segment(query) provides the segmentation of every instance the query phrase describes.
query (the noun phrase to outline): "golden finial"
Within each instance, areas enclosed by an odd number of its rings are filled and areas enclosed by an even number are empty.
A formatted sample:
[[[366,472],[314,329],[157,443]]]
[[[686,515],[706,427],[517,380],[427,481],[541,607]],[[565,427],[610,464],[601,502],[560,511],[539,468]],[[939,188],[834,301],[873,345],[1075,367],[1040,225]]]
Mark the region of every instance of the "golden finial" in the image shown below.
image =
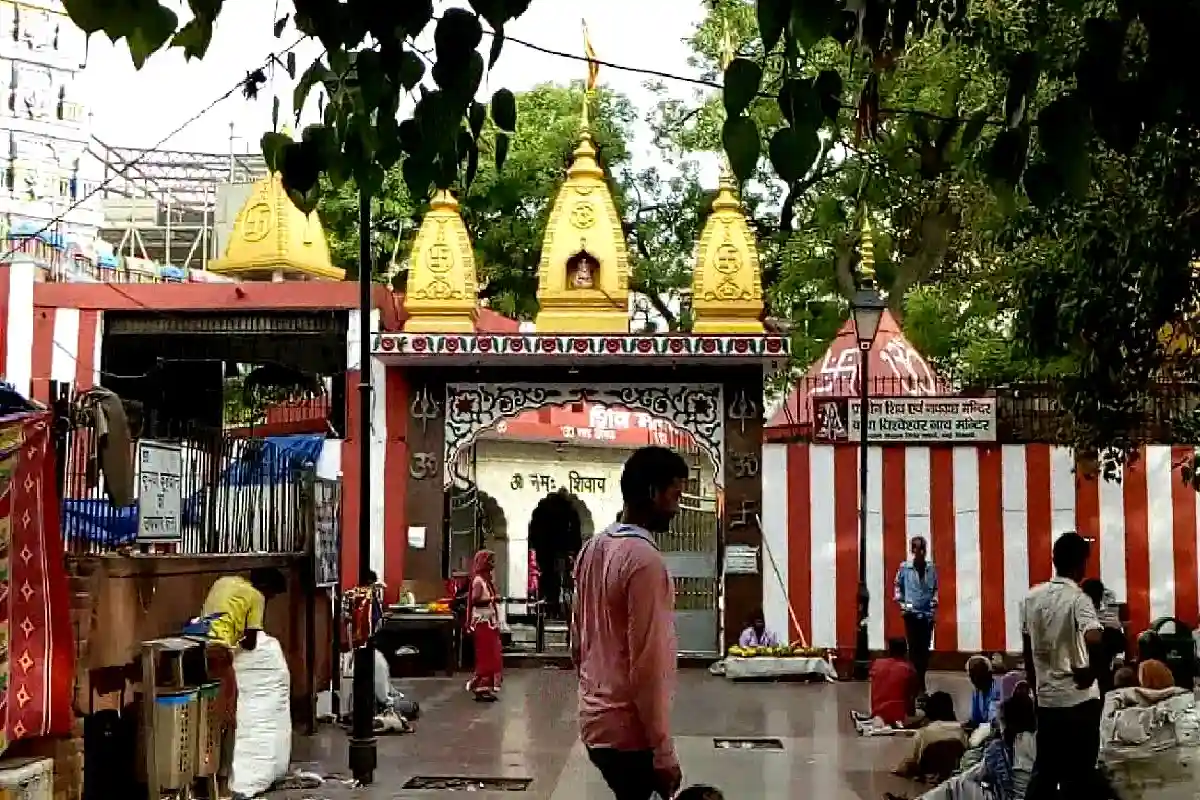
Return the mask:
[[[727,154],[722,154],[719,176],[719,194],[716,202],[736,202],[735,193],[737,189],[737,183],[730,164]],[[726,70],[735,57],[735,50],[733,42],[732,33],[728,18],[727,16],[722,23],[722,46],[721,61],[722,71]]]
[[[585,132],[589,130],[589,105],[596,89],[599,67],[599,63],[590,40],[586,20],[582,20],[582,25],[585,56],[587,60],[587,74],[585,86],[581,119],[582,119],[582,128]]]
[[[862,226],[861,230],[860,259],[860,268],[864,282],[873,284],[875,280],[875,265],[874,244],[868,210],[864,209]]]

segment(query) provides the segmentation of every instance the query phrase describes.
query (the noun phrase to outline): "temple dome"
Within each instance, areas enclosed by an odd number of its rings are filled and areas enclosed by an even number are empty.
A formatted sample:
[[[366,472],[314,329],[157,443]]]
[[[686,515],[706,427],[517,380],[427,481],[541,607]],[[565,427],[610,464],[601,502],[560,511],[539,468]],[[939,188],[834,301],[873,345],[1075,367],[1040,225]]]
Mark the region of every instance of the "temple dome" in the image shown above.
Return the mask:
[[[762,334],[765,330],[762,321],[764,311],[761,272],[756,240],[748,224],[731,175],[726,168],[722,174],[713,209],[702,230],[694,268],[692,298],[694,313],[693,332],[707,334]]]
[[[478,285],[474,255],[470,237],[459,211],[459,204],[451,193],[442,189],[435,194],[414,242],[410,257],[404,299],[404,307],[408,316],[403,329],[409,332],[473,332],[476,328]]]
[[[223,258],[211,262],[208,268],[211,272],[249,280],[343,280],[345,272],[332,264],[324,232],[316,212],[305,214],[293,204],[282,184],[282,177],[277,173],[273,173],[255,183],[248,198],[238,214]]]
[[[544,236],[538,278],[539,311],[534,324],[538,333],[629,333],[629,286],[630,266],[622,222],[609,188],[604,171],[597,161],[597,153],[585,114],[581,138],[565,180],[554,201]]]

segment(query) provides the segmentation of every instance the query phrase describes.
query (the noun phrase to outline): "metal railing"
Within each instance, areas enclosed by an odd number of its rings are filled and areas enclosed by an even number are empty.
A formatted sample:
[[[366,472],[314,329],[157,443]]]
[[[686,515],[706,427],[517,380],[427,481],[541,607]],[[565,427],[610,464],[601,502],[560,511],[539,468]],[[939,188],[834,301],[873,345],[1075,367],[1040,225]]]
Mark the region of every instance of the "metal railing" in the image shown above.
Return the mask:
[[[58,433],[58,446],[61,463],[62,532],[67,552],[79,554],[111,552],[127,548],[184,554],[290,553],[303,551],[310,537],[314,518],[314,461],[297,457],[271,438],[229,438],[217,432],[206,435],[194,434],[170,441],[181,448],[180,539],[176,543],[141,546],[137,543],[138,520],[136,443],[130,443],[130,461],[134,467],[134,504],[116,507],[109,499],[101,471],[97,437],[90,427],[78,427]]]

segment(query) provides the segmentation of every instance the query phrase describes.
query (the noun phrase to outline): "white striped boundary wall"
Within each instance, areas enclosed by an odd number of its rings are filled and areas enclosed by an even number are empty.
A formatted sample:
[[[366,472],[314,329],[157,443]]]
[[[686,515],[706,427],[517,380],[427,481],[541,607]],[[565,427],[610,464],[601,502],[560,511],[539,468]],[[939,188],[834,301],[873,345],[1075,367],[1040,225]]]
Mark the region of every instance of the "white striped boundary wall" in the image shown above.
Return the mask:
[[[1129,608],[1130,628],[1138,633],[1159,616],[1177,616],[1194,625],[1200,612],[1197,554],[1200,549],[1199,495],[1181,479],[1181,466],[1192,462],[1193,447],[1149,446],[1126,468],[1119,482],[1087,477],[1069,449],[1045,444],[974,446],[883,446],[868,448],[867,578],[870,595],[869,639],[872,650],[884,649],[887,639],[903,633],[902,619],[892,599],[892,581],[914,535],[925,536],[940,579],[940,609],[934,637],[934,652],[962,654],[1021,650],[1017,607],[1030,586],[1051,577],[1051,547],[1056,534],[1073,529],[1094,540],[1088,576],[1101,578]],[[798,638],[787,609],[790,603],[805,637],[815,645],[850,652],[855,644],[859,537],[859,448],[853,445],[783,444],[764,444],[763,533],[781,577],[764,561],[764,609],[769,627]]]

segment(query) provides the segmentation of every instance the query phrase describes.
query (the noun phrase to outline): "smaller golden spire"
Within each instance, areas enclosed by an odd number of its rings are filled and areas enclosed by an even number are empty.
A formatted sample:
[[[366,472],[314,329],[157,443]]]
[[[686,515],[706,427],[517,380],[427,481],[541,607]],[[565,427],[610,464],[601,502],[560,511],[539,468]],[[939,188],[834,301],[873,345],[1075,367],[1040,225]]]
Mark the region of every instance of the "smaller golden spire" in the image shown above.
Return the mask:
[[[457,333],[474,333],[474,315],[477,305],[478,285],[473,250],[467,230],[459,212],[459,204],[450,192],[441,189],[434,196],[413,244],[405,289],[404,307],[408,317],[403,327],[406,332]]]
[[[868,210],[864,209],[863,214],[863,221],[861,229],[860,260],[860,270],[864,282],[873,284],[875,280],[875,264],[874,243]]]

